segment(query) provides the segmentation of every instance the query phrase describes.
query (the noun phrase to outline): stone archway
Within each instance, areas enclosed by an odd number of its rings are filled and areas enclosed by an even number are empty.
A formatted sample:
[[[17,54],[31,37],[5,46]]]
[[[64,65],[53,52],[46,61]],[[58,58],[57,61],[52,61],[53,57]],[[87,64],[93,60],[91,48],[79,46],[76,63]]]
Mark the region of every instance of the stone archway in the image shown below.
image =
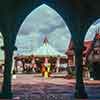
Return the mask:
[[[68,28],[68,27],[65,22],[59,14],[52,8],[45,4],[43,4],[33,10],[25,19],[22,24],[19,30],[17,35],[16,42],[15,44],[18,49],[16,52],[16,57],[17,55],[20,56],[31,56],[37,48],[39,48],[43,43],[44,38],[46,35],[49,41],[49,44],[56,49],[58,50],[56,51],[62,52],[64,54],[68,49],[71,37],[71,34]],[[58,38],[60,38],[60,42],[59,40]],[[41,17],[42,19],[39,18]],[[25,45],[23,44],[26,43]],[[67,64],[67,59],[66,62]]]
[[[5,46],[6,52],[7,52],[7,48],[9,50],[10,54],[6,54],[6,70],[4,78],[8,80],[6,80],[4,85],[5,87],[3,93],[3,97],[7,98],[7,97],[10,98],[11,94],[11,77],[10,73],[12,61],[11,59],[12,57],[12,53],[14,49],[15,40],[17,33],[18,30],[25,17],[36,7],[42,3],[46,3],[45,2],[49,5],[53,5],[51,7],[56,9],[63,17],[63,19],[67,22],[68,20],[68,25],[71,31],[73,40],[74,40],[75,44],[76,45],[77,45],[75,52],[77,56],[77,63],[76,61],[77,67],[77,84],[76,88],[77,90],[76,97],[80,97],[78,98],[84,97],[84,89],[81,72],[82,72],[81,64],[82,46],[81,46],[83,41],[82,40],[80,37],[81,33],[79,32],[83,31],[81,32],[86,31],[81,29],[80,31],[80,3],[78,1],[73,3],[72,1],[60,0],[59,1],[55,0],[54,1],[50,0],[49,1],[45,0],[34,1],[32,0],[23,0],[21,1],[17,1],[19,2],[13,1],[9,2],[6,7],[2,6],[2,4],[5,4],[5,2],[1,3],[1,8],[3,8],[0,11],[4,13],[1,13],[4,15],[0,16],[2,23],[2,24],[0,23],[1,27],[2,25],[3,32],[5,35]],[[82,25],[86,22],[83,22],[83,24],[81,21]],[[8,95],[6,96],[6,93],[10,95]],[[6,38],[6,36],[7,36],[9,37]],[[77,33],[78,37],[76,35]],[[83,13],[83,8],[82,11]],[[7,41],[8,39],[8,43]],[[7,70],[8,68],[8,72]],[[8,74],[8,78],[7,76]],[[6,17],[3,17],[4,16]],[[78,52],[79,51],[81,52]],[[10,60],[7,60],[8,59]]]
[[[86,49],[84,52],[85,55],[87,60],[87,64],[90,70],[90,77],[96,80],[96,79],[100,79],[99,75],[100,71],[99,73],[100,70],[99,68],[100,62],[99,63],[100,60],[100,56],[99,51],[100,53],[99,47],[100,49],[99,45],[100,47],[100,27],[99,23],[100,19],[97,19],[90,27],[87,32],[85,37],[84,44],[84,45]]]
[[[59,1],[52,1],[54,2],[48,1],[48,2],[46,1],[42,2],[41,0],[39,1],[28,1],[20,2],[16,4],[15,2],[9,3],[9,5],[5,8],[1,7],[3,8],[1,9],[5,11],[3,12],[0,20],[1,20],[1,21],[0,25],[2,26],[2,30],[4,38],[4,42],[5,46],[4,44],[5,56],[5,63],[4,80],[1,95],[0,93],[0,97],[5,98],[12,98],[11,83],[11,71],[13,51],[15,50],[15,46],[14,46],[15,44],[16,36],[19,28],[25,17],[34,9],[39,5],[46,2],[46,4],[51,5],[51,7],[56,9],[63,17],[66,20],[64,21],[68,21],[68,27],[70,24],[74,28],[72,23],[74,20],[76,23],[76,18],[75,20],[70,16],[74,16],[74,14],[72,14],[72,12],[76,13],[70,9],[72,8],[68,4],[70,3],[68,2],[60,3],[63,1],[57,2]],[[14,8],[10,9],[9,10],[10,5],[12,7],[14,7],[15,4],[15,10]],[[74,18],[77,16],[75,14],[75,17]],[[14,5],[11,4],[13,3]],[[18,6],[18,10],[17,8]],[[73,21],[71,22],[69,21]],[[3,17],[4,16],[6,17]]]

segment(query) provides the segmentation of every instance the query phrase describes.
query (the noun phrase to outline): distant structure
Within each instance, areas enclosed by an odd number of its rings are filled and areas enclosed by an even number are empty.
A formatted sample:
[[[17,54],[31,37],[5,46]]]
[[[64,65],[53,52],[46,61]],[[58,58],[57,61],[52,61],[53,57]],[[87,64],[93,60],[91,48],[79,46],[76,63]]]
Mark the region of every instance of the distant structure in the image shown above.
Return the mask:
[[[75,67],[75,58],[74,45],[72,40],[71,39],[67,52],[66,53],[68,57],[67,60],[68,66],[71,67]]]
[[[66,57],[66,55],[62,53],[61,53],[54,48],[48,43],[48,39],[46,35],[43,42],[43,45],[39,47],[41,48],[39,48],[35,51],[33,53],[34,56],[43,57],[58,57],[58,56],[62,57]]]
[[[90,66],[94,68],[93,69],[94,71],[92,72],[94,73],[95,70],[95,73],[100,73],[99,72],[100,69],[93,67],[96,65],[94,64],[96,63],[100,63],[100,34],[98,33],[97,33],[94,40],[92,41],[84,41],[83,56],[83,64],[82,62],[83,68],[83,74],[85,75],[82,75],[86,78],[89,78],[90,77],[89,72],[90,72],[88,66],[89,62],[93,63],[94,65],[94,66]],[[68,66],[72,68],[76,67],[75,66],[75,59],[74,46],[73,42],[71,39],[68,50],[66,53],[68,57],[67,62]],[[97,74],[93,76],[96,77],[98,77],[99,80],[100,79],[100,75],[99,78],[98,76]],[[98,79],[97,78],[95,78],[93,79]],[[99,70],[96,70],[97,69]]]
[[[98,34],[100,33],[96,34],[95,39],[92,41],[85,41],[84,44],[84,48],[83,55],[86,59],[86,62],[88,60],[92,62],[91,60],[93,60],[93,62],[99,62],[95,59],[91,59],[94,57],[91,58],[91,56],[90,58],[91,54],[96,55],[98,52],[98,58],[100,56],[99,52],[100,54],[100,34]],[[99,59],[99,61],[100,61],[100,60]]]
[[[84,57],[83,61],[83,65],[87,67],[88,64],[90,75],[91,77],[91,74],[94,79],[99,79],[100,81],[100,77],[99,73],[100,67],[96,67],[98,66],[99,63],[100,65],[100,34],[98,33],[97,33],[93,41],[85,41],[84,44],[83,59]]]

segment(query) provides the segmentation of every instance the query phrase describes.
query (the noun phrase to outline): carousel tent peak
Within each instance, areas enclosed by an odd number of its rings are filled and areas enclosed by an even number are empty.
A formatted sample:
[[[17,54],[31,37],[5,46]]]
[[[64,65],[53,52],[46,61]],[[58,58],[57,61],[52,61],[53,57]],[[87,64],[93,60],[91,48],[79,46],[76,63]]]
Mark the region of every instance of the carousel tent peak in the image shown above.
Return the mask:
[[[45,44],[48,43],[48,39],[46,35],[44,38],[43,44],[44,42]]]
[[[57,56],[62,57],[66,57],[66,55],[62,53],[61,53],[51,46],[47,41],[47,37],[45,37],[45,41],[46,40],[42,46],[41,46],[35,51],[33,53],[34,56],[45,57],[51,57],[49,56],[55,57],[59,57]],[[46,42],[46,46],[45,44]]]

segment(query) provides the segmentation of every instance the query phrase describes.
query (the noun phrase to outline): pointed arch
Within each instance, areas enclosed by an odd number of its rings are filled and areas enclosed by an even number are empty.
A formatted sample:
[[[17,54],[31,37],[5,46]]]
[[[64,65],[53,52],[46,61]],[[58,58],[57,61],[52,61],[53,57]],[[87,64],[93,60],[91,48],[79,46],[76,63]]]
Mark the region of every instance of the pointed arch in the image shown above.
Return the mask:
[[[100,40],[100,18],[98,19],[94,22],[92,24],[88,30],[87,31],[84,41],[84,52],[83,50],[84,55],[88,56],[89,51],[92,49],[94,43],[93,43],[96,38],[99,38]]]
[[[86,34],[84,42],[85,41],[93,41],[96,35],[96,34],[100,34],[100,18],[98,19],[94,22],[92,24],[88,30]]]
[[[19,40],[17,43],[18,38],[20,38],[20,40],[23,39],[23,35],[25,38],[25,35],[27,39],[25,40],[27,41],[29,40],[27,36],[29,36],[29,38],[34,37],[32,38],[37,37],[38,37],[38,35],[41,35],[41,39],[40,36],[38,40],[38,38],[36,38],[37,43],[39,40],[39,43],[41,46],[42,40],[46,34],[50,37],[51,37],[49,40],[54,47],[57,43],[58,41],[59,43],[62,41],[59,41],[58,37],[59,38],[63,41],[64,47],[65,49],[68,49],[68,46],[70,42],[71,36],[71,34],[68,27],[65,22],[59,14],[52,8],[45,4],[43,4],[41,5],[35,9],[26,17],[19,30],[18,33],[16,41],[16,44],[14,44],[18,47],[19,47],[18,42],[19,44]],[[55,36],[57,36],[57,40],[56,40],[54,44],[51,42],[55,40],[55,37],[52,38],[52,35]],[[61,46],[63,45],[58,45],[58,47]],[[32,43],[35,43],[35,39],[34,42]],[[39,39],[41,40],[40,42]],[[31,45],[30,42],[29,44]],[[51,34],[48,34],[49,33]],[[32,39],[31,40],[32,42]],[[65,47],[66,45],[66,48]]]
[[[99,72],[100,68],[99,69],[100,62],[98,65],[98,60],[100,58],[100,54],[99,53],[96,55],[96,53],[93,54],[95,57],[95,54],[97,58],[99,58],[95,60],[94,56],[93,58],[92,55],[93,52],[100,52],[99,48],[100,48],[99,44],[100,46],[100,18],[98,19],[94,22],[93,23],[88,30],[85,37],[84,42],[84,51],[83,52],[85,60],[86,59],[85,63],[86,62],[90,72],[90,78],[99,79],[100,79],[100,76],[99,78],[100,75],[99,76],[100,71]],[[96,51],[95,49],[96,47]],[[96,61],[96,63],[94,62]],[[97,45],[99,46],[96,46]]]

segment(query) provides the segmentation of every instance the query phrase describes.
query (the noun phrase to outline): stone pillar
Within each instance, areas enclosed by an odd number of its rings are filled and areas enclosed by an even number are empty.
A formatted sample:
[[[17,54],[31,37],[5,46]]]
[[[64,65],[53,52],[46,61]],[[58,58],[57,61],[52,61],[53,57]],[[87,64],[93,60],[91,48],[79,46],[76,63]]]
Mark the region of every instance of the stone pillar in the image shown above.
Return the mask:
[[[1,98],[11,98],[12,96],[11,83],[11,78],[12,74],[11,76],[12,64],[12,60],[13,52],[10,48],[6,48],[6,44],[5,46],[5,50],[4,48],[5,56],[5,60],[4,73],[4,78],[2,87],[2,91],[0,95]]]
[[[9,99],[13,98],[12,97],[11,81],[12,77],[12,72],[11,74],[12,68],[12,62],[13,52],[15,48],[14,45],[13,39],[10,37],[8,36],[10,35],[6,35],[9,37],[4,38],[4,51],[5,57],[4,64],[5,62],[4,67],[4,77],[3,75],[4,78],[2,88],[2,90],[0,94],[0,98]]]
[[[75,98],[81,98],[83,99],[86,98],[84,99],[88,98],[87,94],[85,90],[83,79],[83,73],[82,60],[82,49],[81,44],[79,47],[78,45],[75,51],[76,57],[76,85],[75,90],[76,88],[75,93]]]
[[[32,64],[32,68],[33,72],[36,72],[37,68],[36,62],[35,61],[35,57],[33,55],[31,63]]]
[[[59,71],[60,63],[60,57],[57,57],[56,66],[56,73],[60,72]]]
[[[73,68],[75,65],[75,55],[73,55]]]

